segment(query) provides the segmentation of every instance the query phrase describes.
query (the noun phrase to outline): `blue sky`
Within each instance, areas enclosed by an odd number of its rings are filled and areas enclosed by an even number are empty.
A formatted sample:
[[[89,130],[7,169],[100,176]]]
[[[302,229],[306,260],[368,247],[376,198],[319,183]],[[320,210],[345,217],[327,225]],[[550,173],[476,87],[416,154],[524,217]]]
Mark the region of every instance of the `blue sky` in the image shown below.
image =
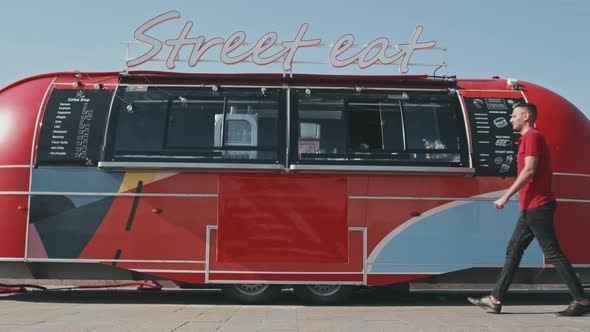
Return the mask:
[[[471,78],[508,77],[529,81],[553,90],[568,99],[590,118],[590,95],[587,91],[590,81],[589,37],[590,31],[590,1],[583,0],[521,1],[398,1],[394,0],[374,1],[280,1],[236,0],[214,1],[124,1],[106,0],[89,2],[64,0],[40,1],[21,0],[2,3],[0,13],[0,37],[3,60],[0,64],[0,87],[25,77],[41,73],[66,70],[97,71],[123,70],[124,47],[121,42],[133,39],[133,33],[142,23],[169,10],[178,10],[183,18],[160,25],[157,32],[166,38],[176,38],[187,20],[195,22],[191,36],[202,34],[209,39],[215,36],[226,38],[232,33],[241,30],[246,32],[248,41],[254,42],[265,32],[276,31],[280,40],[291,40],[303,22],[310,25],[306,38],[321,38],[323,42],[331,43],[347,32],[353,34],[357,43],[365,44],[379,37],[386,37],[393,43],[406,43],[418,25],[424,26],[421,41],[436,40],[439,46],[448,48],[448,74]],[[325,65],[295,66],[295,72],[318,73],[399,74],[396,66],[378,66],[364,72],[354,68],[334,69]],[[257,67],[250,65],[229,65],[202,63],[185,71],[200,72],[281,72],[281,67]],[[327,60],[329,49],[320,53],[302,52],[298,59]],[[432,73],[433,68],[412,67],[409,74]],[[220,53],[211,52],[210,57]]]

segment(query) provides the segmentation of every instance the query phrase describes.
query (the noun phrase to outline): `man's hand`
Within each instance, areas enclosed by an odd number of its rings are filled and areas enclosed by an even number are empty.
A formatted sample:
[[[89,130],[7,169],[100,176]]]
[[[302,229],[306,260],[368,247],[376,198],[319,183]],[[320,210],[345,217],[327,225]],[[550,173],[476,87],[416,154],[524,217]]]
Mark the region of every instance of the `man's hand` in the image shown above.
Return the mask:
[[[504,196],[503,196],[495,201],[494,202],[494,207],[497,209],[503,209],[508,200],[509,199]]]

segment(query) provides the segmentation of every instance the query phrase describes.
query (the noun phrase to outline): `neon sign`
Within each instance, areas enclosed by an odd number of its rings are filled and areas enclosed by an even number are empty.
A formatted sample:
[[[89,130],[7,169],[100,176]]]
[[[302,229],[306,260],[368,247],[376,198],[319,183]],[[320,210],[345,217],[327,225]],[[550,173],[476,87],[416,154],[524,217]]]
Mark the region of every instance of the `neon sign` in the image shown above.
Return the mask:
[[[226,38],[216,37],[208,39],[204,36],[190,37],[189,34],[194,26],[192,21],[186,22],[178,37],[173,39],[161,40],[148,34],[151,30],[168,21],[179,19],[182,15],[177,11],[169,11],[153,18],[141,25],[134,33],[134,37],[138,42],[149,45],[150,49],[143,54],[126,62],[128,68],[135,67],[153,60],[161,53],[165,45],[171,48],[165,61],[167,69],[174,69],[179,59],[179,53],[185,47],[191,48],[190,56],[186,60],[188,67],[195,67],[206,53],[216,46],[220,46],[218,57],[222,63],[230,65],[248,61],[261,66],[282,61],[283,71],[291,71],[295,57],[299,49],[316,47],[323,43],[321,39],[306,39],[306,34],[309,28],[307,23],[302,24],[294,38],[287,41],[279,41],[277,32],[268,32],[263,35],[246,50],[237,50],[241,47],[247,46],[246,39],[246,33],[242,31],[235,32]],[[356,53],[350,50],[354,45],[355,37],[350,34],[342,35],[331,47],[328,63],[332,66],[339,68],[356,65],[362,70],[376,64],[387,65],[399,65],[400,72],[406,74],[409,70],[410,59],[417,50],[433,49],[436,45],[436,41],[419,42],[424,27],[418,26],[407,43],[394,45],[397,52],[391,55],[385,53],[391,46],[389,39],[383,37],[373,40]],[[278,51],[270,49],[280,47]]]

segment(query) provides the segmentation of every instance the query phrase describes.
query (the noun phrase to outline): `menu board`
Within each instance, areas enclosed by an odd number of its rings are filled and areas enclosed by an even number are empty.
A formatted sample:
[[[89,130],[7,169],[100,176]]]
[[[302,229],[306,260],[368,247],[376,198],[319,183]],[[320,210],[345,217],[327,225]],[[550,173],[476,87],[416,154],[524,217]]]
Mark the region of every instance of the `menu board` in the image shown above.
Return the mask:
[[[470,125],[473,149],[473,159],[475,170],[475,175],[484,176],[491,176],[514,177],[517,173],[516,157],[517,147],[517,139],[520,134],[514,131],[510,122],[510,118],[512,113],[512,106],[516,103],[525,101],[521,98],[515,98],[465,97],[464,99],[468,114]]]
[[[99,160],[107,115],[113,92],[109,90],[86,90],[54,89],[49,98],[43,117],[37,154],[37,165],[95,165]]]

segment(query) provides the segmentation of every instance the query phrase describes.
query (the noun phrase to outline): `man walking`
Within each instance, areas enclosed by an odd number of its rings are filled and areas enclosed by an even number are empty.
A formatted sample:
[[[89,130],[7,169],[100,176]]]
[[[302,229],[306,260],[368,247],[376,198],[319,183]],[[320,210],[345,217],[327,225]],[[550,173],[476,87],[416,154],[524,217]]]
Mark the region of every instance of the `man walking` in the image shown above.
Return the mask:
[[[520,263],[524,251],[536,237],[546,258],[551,261],[562,280],[566,283],[574,299],[566,309],[557,313],[558,316],[579,316],[590,312],[590,301],[585,297],[583,288],[571,265],[559,246],[554,229],[553,219],[557,204],[552,189],[552,171],[548,146],[541,132],[534,127],[537,116],[537,109],[535,105],[530,103],[521,103],[514,105],[510,122],[515,130],[521,132],[517,157],[518,175],[516,180],[503,196],[494,202],[495,209],[502,209],[511,197],[518,192],[521,212],[510,241],[506,250],[506,260],[495,288],[491,295],[480,298],[467,298],[470,302],[486,310],[497,314],[501,312],[502,299],[507,292],[514,275]]]

